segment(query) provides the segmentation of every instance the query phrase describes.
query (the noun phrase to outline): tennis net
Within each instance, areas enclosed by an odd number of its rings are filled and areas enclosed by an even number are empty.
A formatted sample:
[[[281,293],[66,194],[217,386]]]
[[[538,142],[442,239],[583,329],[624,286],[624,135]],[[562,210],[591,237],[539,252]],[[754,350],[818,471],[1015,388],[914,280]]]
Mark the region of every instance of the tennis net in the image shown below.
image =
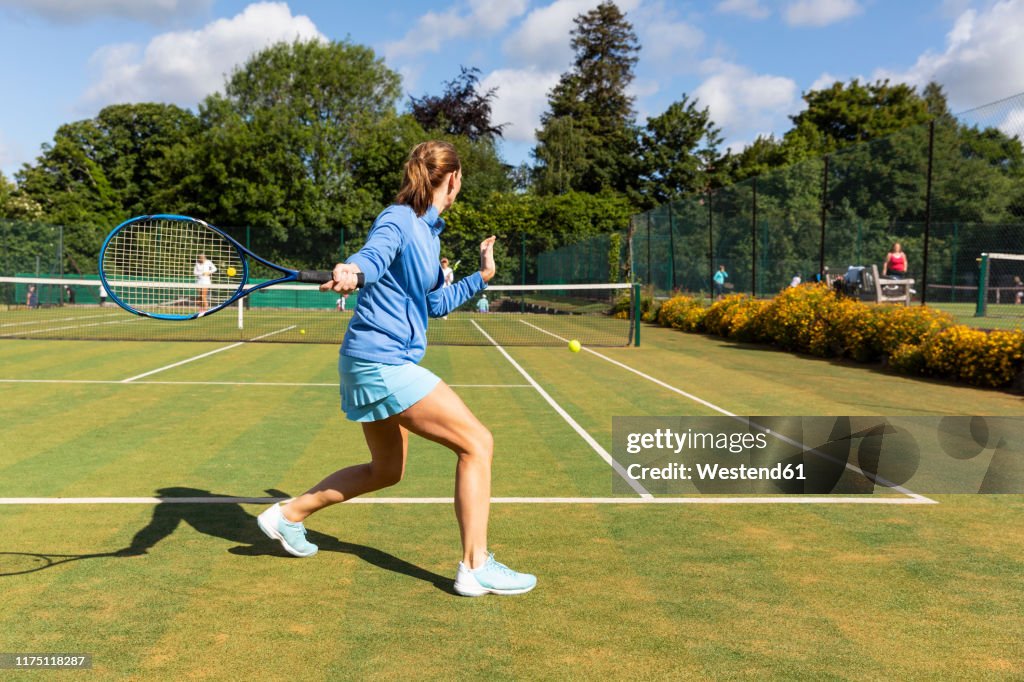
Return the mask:
[[[344,297],[320,292],[314,285],[283,284],[256,291],[224,310],[195,320],[169,321],[139,317],[119,308],[106,296],[99,279],[0,277],[0,338],[102,340],[254,341],[296,343],[340,343],[351,317],[359,294]],[[430,320],[427,333],[429,345],[475,345],[556,346],[574,338],[589,346],[624,346],[634,342],[635,287],[628,284],[593,284],[585,285],[493,285],[444,318]],[[162,306],[173,306],[173,312],[184,313],[199,305],[196,287],[182,284],[180,294],[168,296]],[[224,286],[236,291],[237,286],[212,284],[210,288]]]

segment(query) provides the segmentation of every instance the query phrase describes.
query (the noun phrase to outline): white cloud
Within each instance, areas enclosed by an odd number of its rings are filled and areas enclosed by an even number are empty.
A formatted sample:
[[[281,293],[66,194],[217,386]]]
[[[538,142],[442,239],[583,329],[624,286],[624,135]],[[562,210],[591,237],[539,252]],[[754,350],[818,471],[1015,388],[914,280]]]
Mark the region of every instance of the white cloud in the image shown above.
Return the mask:
[[[716,59],[705,61],[701,68],[710,75],[692,92],[701,107],[708,107],[713,121],[722,129],[727,142],[742,134],[746,136],[753,130],[775,130],[785,126],[787,116],[796,112],[800,105],[797,85],[793,80],[785,77],[765,74],[757,74],[742,66]]]
[[[644,60],[653,62],[657,64],[672,64],[677,65],[681,55],[692,54],[703,45],[705,38],[704,33],[699,29],[685,22],[661,20],[652,22],[637,29],[642,38],[642,46],[641,55]]]
[[[110,45],[100,49],[92,56],[91,63],[98,73],[98,78],[85,92],[81,102],[89,108],[118,102],[156,101],[191,106],[210,93],[222,89],[226,75],[255,52],[271,44],[283,41],[325,39],[307,16],[293,16],[285,3],[259,3],[250,5],[241,13],[229,19],[219,19],[198,30],[163,33],[153,38],[144,48],[134,43]]]
[[[16,161],[16,154],[8,142],[5,135],[0,131],[0,169],[6,168]]]
[[[531,11],[512,35],[503,42],[503,51],[512,63],[542,70],[564,70],[572,63],[571,32],[575,27],[573,20],[578,16],[586,13],[600,4],[600,0],[556,0],[550,4]],[[619,0],[616,4],[622,13],[628,13],[640,6],[640,0]]]
[[[857,0],[797,0],[788,5],[784,11],[784,16],[787,23],[792,26],[800,26],[823,27],[840,21],[861,13],[862,9]]]
[[[462,12],[453,8],[442,13],[428,12],[419,18],[413,28],[400,40],[387,43],[384,47],[384,53],[388,59],[399,59],[412,56],[422,52],[437,52],[446,41],[500,31],[511,21],[525,12],[528,4],[528,0],[470,0],[468,12]]]
[[[815,91],[830,88],[836,81],[843,81],[843,79],[826,72],[824,72],[812,83],[809,89]]]
[[[494,87],[498,88],[492,107],[491,120],[498,124],[508,123],[503,132],[503,137],[510,142],[533,142],[535,130],[540,127],[540,117],[547,107],[547,93],[558,81],[560,74],[556,71],[541,71],[529,69],[509,69],[494,71],[481,80],[481,90],[486,91]]]
[[[202,10],[206,10],[213,4],[213,0],[16,0],[0,0],[0,7],[7,7],[19,12],[36,14],[56,23],[77,23],[99,18],[113,17],[159,24],[174,18],[193,16]]]
[[[921,87],[933,80],[943,85],[954,111],[974,107],[1024,91],[1024,12],[1024,0],[1001,0],[980,11],[969,9],[960,15],[947,35],[945,51],[941,53],[927,52],[920,56],[915,64],[907,71],[877,70],[876,76]]]
[[[758,20],[767,18],[771,12],[760,4],[759,0],[723,0],[716,5],[715,10],[720,13],[740,15],[750,19]]]

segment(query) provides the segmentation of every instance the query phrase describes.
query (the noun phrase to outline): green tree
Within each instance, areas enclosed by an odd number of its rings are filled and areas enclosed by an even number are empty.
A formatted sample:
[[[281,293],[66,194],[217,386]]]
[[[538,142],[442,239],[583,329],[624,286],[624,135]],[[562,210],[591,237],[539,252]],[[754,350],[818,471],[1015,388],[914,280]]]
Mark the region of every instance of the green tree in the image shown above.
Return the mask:
[[[43,212],[42,207],[35,201],[20,191],[14,183],[7,179],[4,174],[0,171],[0,219],[38,220],[42,218]]]
[[[176,182],[164,195],[170,204],[176,202],[241,235],[245,226],[252,226],[252,249],[285,264],[325,266],[338,257],[339,231],[352,229],[351,240],[358,241],[380,209],[382,186],[366,182],[371,170],[393,160],[396,145],[385,142],[379,126],[405,137],[411,130],[409,122],[396,116],[395,104],[400,94],[400,79],[370,48],[345,42],[324,43],[313,41],[274,45],[254,55],[228,78],[224,95],[212,94],[199,106],[203,130],[196,142],[176,158]],[[383,154],[381,159],[370,158],[371,151]]]
[[[177,147],[188,144],[198,129],[198,123],[191,113],[174,105],[154,104],[131,104],[107,106],[94,118],[63,125],[57,130],[52,144],[46,144],[35,164],[27,166],[18,173],[19,192],[37,204],[47,222],[65,226],[65,250],[71,269],[93,271],[103,236],[113,226],[132,216],[160,210],[154,206],[154,195],[165,182],[167,157]]]
[[[699,109],[696,101],[691,101],[684,95],[681,100],[673,103],[661,115],[647,119],[647,124],[640,137],[640,151],[641,191],[648,205],[655,205],[703,190],[715,183],[709,175],[716,166],[719,156],[718,148],[722,142],[720,131],[712,122],[708,108]]]
[[[479,69],[463,67],[460,68],[460,75],[445,83],[445,92],[439,96],[424,95],[420,98],[410,97],[411,114],[425,130],[440,130],[449,135],[465,137],[472,141],[483,139],[492,140],[502,136],[502,130],[506,124],[494,124],[491,119],[492,103],[498,88],[492,88],[484,93],[479,90]]]
[[[787,140],[798,137],[809,155],[818,155],[834,151],[842,147],[877,139],[909,127],[926,123],[931,117],[928,104],[913,87],[905,84],[890,84],[887,79],[864,85],[856,78],[847,84],[836,82],[828,88],[808,91],[803,96],[807,108],[791,118],[795,127],[785,135]]]
[[[632,98],[626,91],[633,78],[639,45],[632,26],[614,3],[607,0],[589,12],[576,17],[572,40],[575,57],[572,69],[564,74],[549,94],[549,109],[543,114],[535,150],[537,190],[544,195],[572,190],[594,192],[610,189],[622,192],[635,188],[637,139]]]

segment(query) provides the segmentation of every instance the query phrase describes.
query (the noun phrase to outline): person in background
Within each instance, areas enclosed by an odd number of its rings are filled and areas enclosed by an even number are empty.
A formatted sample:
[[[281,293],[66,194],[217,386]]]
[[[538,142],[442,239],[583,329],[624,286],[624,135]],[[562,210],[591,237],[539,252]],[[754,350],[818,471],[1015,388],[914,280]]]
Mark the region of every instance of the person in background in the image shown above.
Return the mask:
[[[717,298],[724,295],[725,285],[726,279],[729,277],[724,264],[720,264],[719,269],[713,276],[715,297]]]
[[[442,257],[440,260],[443,278],[442,288],[449,287],[454,283],[454,269],[450,267],[448,258]],[[441,319],[447,320],[449,316],[445,315]]]
[[[212,283],[211,278],[212,274],[217,273],[217,267],[212,261],[208,260],[204,254],[199,254],[194,269],[194,275],[196,279],[196,285],[199,290],[200,296],[200,310],[206,310],[209,306],[209,289]]]
[[[449,259],[445,257],[440,259],[441,266],[444,279],[443,287],[447,287],[452,285],[454,280],[454,271],[449,264]]]
[[[483,294],[477,304],[477,308],[478,312],[483,313],[489,313],[489,303],[485,293]]]
[[[75,304],[76,296],[75,290],[69,285],[65,285],[65,292],[66,302],[69,304]]]
[[[27,307],[31,309],[38,308],[38,291],[36,285],[29,285],[27,293],[26,302]]]
[[[887,254],[885,262],[883,265],[882,276],[894,279],[901,279],[907,276],[908,264],[906,255],[903,251],[900,243],[894,243],[891,251]]]
[[[795,274],[792,279],[789,286],[792,288],[798,287],[801,284],[802,280],[801,276],[799,274]]]
[[[99,305],[102,307],[106,304],[108,294],[106,288],[101,282],[98,288]]]

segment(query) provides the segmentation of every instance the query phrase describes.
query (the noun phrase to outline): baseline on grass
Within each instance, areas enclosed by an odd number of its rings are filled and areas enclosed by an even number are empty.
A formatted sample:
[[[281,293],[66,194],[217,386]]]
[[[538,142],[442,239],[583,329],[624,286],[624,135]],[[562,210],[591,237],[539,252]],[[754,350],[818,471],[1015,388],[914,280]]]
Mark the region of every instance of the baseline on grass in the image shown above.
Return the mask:
[[[100,276],[104,287],[118,305],[135,314],[159,319],[180,320],[194,319],[218,311],[254,291],[286,282],[326,283],[333,280],[332,271],[300,271],[280,266],[260,257],[220,230],[201,220],[174,214],[155,214],[135,217],[120,224],[105,239],[100,255]],[[280,278],[249,285],[249,257],[283,274]],[[359,286],[363,279],[359,273]]]

